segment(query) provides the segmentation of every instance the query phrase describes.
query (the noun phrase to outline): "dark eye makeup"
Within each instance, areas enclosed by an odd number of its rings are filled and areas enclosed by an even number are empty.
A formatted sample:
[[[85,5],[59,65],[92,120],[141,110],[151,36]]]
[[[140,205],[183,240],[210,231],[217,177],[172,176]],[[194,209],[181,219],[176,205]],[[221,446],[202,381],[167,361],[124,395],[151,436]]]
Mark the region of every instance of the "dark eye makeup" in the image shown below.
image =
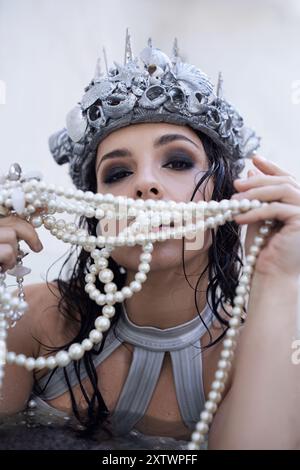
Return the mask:
[[[190,157],[185,154],[180,153],[176,152],[178,153],[173,153],[166,158],[166,163],[163,164],[163,167],[174,171],[185,171],[190,169],[195,166],[194,160]],[[105,184],[112,184],[117,182],[123,179],[127,176],[132,174],[132,172],[122,166],[116,166],[109,168],[103,172],[102,181]]]

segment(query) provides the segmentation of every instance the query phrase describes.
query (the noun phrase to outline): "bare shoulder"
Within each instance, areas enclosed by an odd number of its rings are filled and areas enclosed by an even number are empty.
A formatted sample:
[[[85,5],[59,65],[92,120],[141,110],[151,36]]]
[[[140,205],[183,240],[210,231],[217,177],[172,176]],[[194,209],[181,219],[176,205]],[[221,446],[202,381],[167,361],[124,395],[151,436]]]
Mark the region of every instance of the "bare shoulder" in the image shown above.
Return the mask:
[[[25,299],[28,304],[28,308],[22,319],[22,328],[30,330],[31,336],[34,340],[34,353],[38,355],[41,353],[41,343],[44,343],[46,339],[51,339],[52,347],[56,335],[63,327],[63,317],[60,312],[58,307],[60,296],[57,282],[39,283],[30,284],[24,287]]]

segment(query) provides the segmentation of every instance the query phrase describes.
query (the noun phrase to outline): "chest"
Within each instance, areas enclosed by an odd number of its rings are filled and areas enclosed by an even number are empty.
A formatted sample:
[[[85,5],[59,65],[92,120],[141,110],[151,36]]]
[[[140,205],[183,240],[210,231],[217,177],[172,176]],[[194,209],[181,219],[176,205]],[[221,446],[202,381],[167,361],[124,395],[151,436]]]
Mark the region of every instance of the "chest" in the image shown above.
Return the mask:
[[[135,426],[142,433],[150,435],[156,435],[173,437],[179,439],[189,439],[191,433],[185,424],[182,419],[176,394],[171,358],[169,353],[165,353],[159,377],[155,388],[145,413]],[[133,346],[127,343],[123,343],[104,360],[101,364],[97,366],[98,386],[104,401],[111,414],[115,408],[129,372],[130,367],[133,357]],[[207,394],[210,384],[213,379],[214,365],[218,358],[218,352],[216,348],[205,351],[202,355],[203,375],[203,380],[205,395]],[[71,410],[71,405],[69,393],[67,392],[48,403],[56,408],[67,411]],[[79,385],[72,388],[79,407],[85,408],[85,403]],[[83,383],[90,395],[92,392],[91,387],[88,380],[84,380]],[[147,372],[141,376],[141,380],[147,380]]]

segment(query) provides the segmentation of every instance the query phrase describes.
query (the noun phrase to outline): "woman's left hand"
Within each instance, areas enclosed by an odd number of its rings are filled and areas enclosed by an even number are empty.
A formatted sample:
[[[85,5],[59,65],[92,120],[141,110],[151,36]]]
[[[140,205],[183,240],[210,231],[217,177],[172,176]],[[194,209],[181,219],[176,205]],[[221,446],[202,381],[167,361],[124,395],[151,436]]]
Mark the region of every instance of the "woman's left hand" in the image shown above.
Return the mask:
[[[257,169],[247,172],[253,175],[245,179],[235,179],[234,185],[238,192],[232,196],[232,199],[257,199],[263,202],[269,202],[268,206],[263,208],[250,210],[250,211],[233,217],[238,224],[248,224],[245,244],[246,250],[252,245],[254,237],[265,219],[275,219],[281,222],[279,230],[273,229],[258,257],[254,271],[266,275],[281,275],[300,276],[300,185],[292,175],[283,170],[273,162],[264,159],[255,154],[252,160]]]

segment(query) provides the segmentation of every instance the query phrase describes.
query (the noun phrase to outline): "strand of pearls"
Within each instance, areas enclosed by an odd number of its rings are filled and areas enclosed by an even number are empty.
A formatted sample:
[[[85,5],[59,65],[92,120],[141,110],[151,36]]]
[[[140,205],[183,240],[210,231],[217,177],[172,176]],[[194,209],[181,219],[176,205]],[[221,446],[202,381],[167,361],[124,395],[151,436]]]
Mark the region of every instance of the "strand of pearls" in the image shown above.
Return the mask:
[[[96,318],[93,329],[81,343],[73,343],[66,351],[62,350],[51,356],[34,358],[6,350],[7,312],[14,310],[24,311],[28,308],[25,300],[12,297],[4,285],[5,274],[0,273],[0,385],[3,378],[5,363],[23,366],[28,370],[61,367],[65,367],[73,360],[80,360],[85,353],[102,341],[104,332],[110,328],[112,318],[115,314],[114,304],[130,297],[142,289],[142,284],[146,281],[152,259],[153,243],[173,238],[191,237],[199,231],[216,228],[232,220],[234,215],[268,204],[255,200],[224,200],[220,201],[177,203],[173,201],[136,200],[123,197],[116,197],[111,194],[98,194],[57,186],[33,179],[25,182],[6,180],[0,187],[0,209],[2,214],[7,215],[14,210],[36,228],[43,225],[55,237],[64,242],[79,246],[91,253],[94,263],[89,266],[89,272],[85,277],[85,290],[91,299],[102,307],[102,314]],[[235,295],[232,315],[223,345],[217,370],[204,408],[188,445],[188,450],[199,449],[205,439],[214,415],[222,398],[222,394],[232,363],[243,308],[250,288],[251,278],[258,254],[270,231],[273,221],[265,221],[251,246]],[[138,271],[135,275],[135,280],[118,291],[117,286],[113,281],[114,274],[108,267],[108,259],[115,246],[133,246],[137,244],[141,245],[142,249]],[[56,220],[53,214],[63,212],[98,219],[135,220],[132,224],[115,236],[90,236],[86,230],[80,229],[73,223],[67,223],[62,219]],[[155,227],[173,223],[181,223],[159,232],[150,231]],[[104,292],[99,291],[95,285],[97,275],[104,286]],[[197,222],[184,224],[194,216],[201,216]],[[37,209],[42,210],[42,214],[37,215]]]
[[[190,450],[199,450],[201,445],[205,442],[213,417],[217,410],[228,378],[228,374],[232,366],[235,349],[244,306],[245,306],[250,289],[251,279],[256,261],[266,238],[270,233],[273,223],[271,220],[266,220],[259,230],[259,233],[255,236],[253,244],[250,248],[244,265],[242,270],[242,274],[235,292],[234,305],[231,313],[232,317],[229,322],[229,327],[226,332],[226,336],[223,342],[223,348],[221,352],[214,378],[203,410],[200,415],[200,419],[196,425],[195,430],[191,436],[191,440],[187,447]]]

